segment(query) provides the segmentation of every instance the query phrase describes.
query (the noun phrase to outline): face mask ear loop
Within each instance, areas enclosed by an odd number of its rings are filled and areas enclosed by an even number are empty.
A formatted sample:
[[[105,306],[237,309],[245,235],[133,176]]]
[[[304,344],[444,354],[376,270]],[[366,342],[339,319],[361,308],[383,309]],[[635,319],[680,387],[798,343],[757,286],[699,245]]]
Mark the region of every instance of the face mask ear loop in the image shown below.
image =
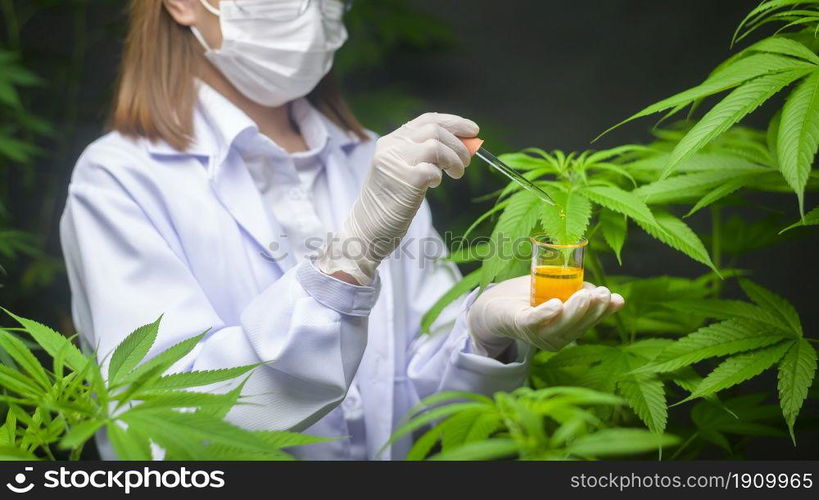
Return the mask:
[[[208,1],[209,0],[200,0],[200,2],[206,10],[207,10],[211,13],[216,16],[220,16],[220,10],[212,6]]]
[[[211,51],[211,49],[199,30],[194,26],[191,26],[190,29],[194,36],[197,40],[203,47],[206,51]]]

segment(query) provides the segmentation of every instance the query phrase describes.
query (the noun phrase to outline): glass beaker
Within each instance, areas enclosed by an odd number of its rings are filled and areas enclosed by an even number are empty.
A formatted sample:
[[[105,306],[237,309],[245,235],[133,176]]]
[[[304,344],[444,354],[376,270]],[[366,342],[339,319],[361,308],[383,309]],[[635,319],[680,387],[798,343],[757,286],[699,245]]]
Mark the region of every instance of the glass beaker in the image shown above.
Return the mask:
[[[554,244],[547,235],[536,235],[531,238],[533,246],[531,273],[531,305],[535,306],[554,298],[557,298],[564,302],[574,293],[582,288],[584,280],[584,269],[583,264],[585,247],[589,244],[587,240],[583,239],[574,244]]]

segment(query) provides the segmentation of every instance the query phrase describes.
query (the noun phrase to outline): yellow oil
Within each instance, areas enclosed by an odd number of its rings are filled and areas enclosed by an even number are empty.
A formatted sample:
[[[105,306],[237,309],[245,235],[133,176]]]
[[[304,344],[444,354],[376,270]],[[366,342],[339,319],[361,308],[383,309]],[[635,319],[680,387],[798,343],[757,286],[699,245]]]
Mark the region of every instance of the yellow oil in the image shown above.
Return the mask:
[[[536,267],[532,274],[531,299],[531,305],[535,306],[554,298],[557,298],[564,302],[575,292],[581,289],[583,285],[584,275],[584,269],[577,267],[571,267],[551,265],[542,265]]]

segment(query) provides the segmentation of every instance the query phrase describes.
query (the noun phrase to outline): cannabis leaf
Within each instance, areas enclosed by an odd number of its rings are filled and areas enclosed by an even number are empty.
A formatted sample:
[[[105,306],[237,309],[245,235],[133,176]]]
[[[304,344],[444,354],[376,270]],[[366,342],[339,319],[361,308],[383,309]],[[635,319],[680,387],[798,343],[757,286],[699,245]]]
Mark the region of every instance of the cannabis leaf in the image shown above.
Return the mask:
[[[710,395],[733,386],[758,375],[779,361],[794,342],[782,342],[769,347],[731,357],[723,362],[707,376],[703,380],[693,393],[681,402],[685,402],[693,399]]]
[[[810,171],[819,146],[819,71],[815,71],[802,82],[790,95],[783,108],[778,132],[777,147],[777,153],[780,163],[780,169],[787,182],[796,193],[798,198],[800,213],[804,213],[804,193]]]
[[[443,295],[424,315],[421,322],[421,330],[425,333],[430,333],[431,328],[435,321],[446,308],[448,306],[456,300],[480,285],[481,277],[481,271],[477,270],[466,275],[454,286]]]
[[[741,287],[748,297],[771,315],[779,319],[783,325],[786,325],[794,335],[802,337],[802,328],[799,316],[794,307],[784,299],[777,295],[747,279],[740,279],[739,282]]]
[[[819,206],[815,207],[809,212],[800,220],[782,230],[781,233],[792,229],[796,227],[816,225],[819,225]]]
[[[568,447],[568,454],[581,457],[595,457],[595,458],[643,453],[675,445],[679,442],[678,438],[668,435],[660,435],[640,429],[606,429],[599,432],[579,438]]]
[[[728,355],[772,345],[784,340],[784,336],[776,332],[771,332],[748,321],[737,318],[707,326],[699,329],[695,332],[675,342],[662,351],[652,362],[636,370],[635,373],[654,372],[671,372],[708,358]]]
[[[495,252],[484,261],[481,270],[481,288],[485,287],[506,268],[510,265],[512,258],[516,252],[516,245],[521,237],[528,236],[537,225],[543,203],[539,198],[528,191],[519,191],[510,197],[508,204],[498,220],[491,237]]]
[[[152,323],[141,327],[136,330],[123,340],[114,351],[109,365],[108,376],[112,383],[118,383],[120,371],[127,374],[138,365],[141,360],[146,356],[153,345],[157,336],[159,325],[162,318],[160,317]]]
[[[194,387],[200,387],[238,378],[261,365],[259,364],[253,364],[230,368],[199,371],[176,373],[164,376],[155,381],[150,387],[154,390],[159,390],[178,389]]]
[[[609,129],[604,134],[631,121],[653,114],[673,109],[678,110],[685,106],[709,96],[731,89],[747,81],[766,75],[774,75],[782,72],[800,69],[808,71],[814,66],[803,61],[774,54],[763,53],[751,55],[737,60],[721,68],[710,75],[702,84],[663,100],[646,108]]]
[[[545,232],[551,239],[552,243],[563,244],[574,244],[582,239],[588,226],[591,215],[592,206],[588,199],[576,191],[562,192],[554,189],[552,196],[556,204],[544,206],[541,213],[541,221]]]
[[[734,318],[745,319],[760,323],[763,327],[770,327],[780,332],[784,336],[791,332],[790,327],[782,321],[779,315],[775,315],[760,307],[742,301],[718,299],[679,299],[665,302],[662,306],[687,314],[700,315],[706,318],[715,319],[730,319]]]
[[[604,207],[627,216],[639,222],[656,225],[654,216],[649,208],[639,197],[632,193],[613,186],[588,186],[580,190],[582,194],[594,202]]]
[[[812,68],[804,68],[779,73],[766,75],[750,81],[737,88],[705,114],[677,145],[671,153],[668,164],[661,177],[665,178],[677,167],[679,163],[701,149],[716,137],[724,132],[745,116],[754,110],[783,88],[809,73]]]
[[[654,223],[640,221],[636,221],[647,233],[673,248],[682,252],[696,261],[706,265],[716,272],[719,272],[715,266],[707,250],[695,232],[681,220],[667,212],[657,210],[654,215]]]
[[[781,407],[792,439],[795,446],[796,440],[793,427],[796,419],[807,396],[807,392],[813,381],[817,368],[817,352],[806,339],[799,339],[792,344],[780,362],[778,374],[778,388]]]
[[[606,242],[614,252],[618,261],[622,266],[622,261],[621,254],[627,235],[628,228],[627,217],[607,209],[601,209],[599,219],[602,233]]]
[[[749,163],[741,169],[725,169],[706,171],[674,176],[641,186],[631,192],[642,197],[647,204],[663,204],[684,201],[708,192],[714,188],[741,178],[743,182],[747,182],[756,174],[769,172],[769,169]]]
[[[205,333],[183,340],[139,365],[132,370],[127,374],[123,375],[118,382],[111,384],[116,387],[121,384],[129,383],[133,383],[143,378],[147,375],[154,373],[161,374],[168,370],[171,366],[191,352],[204,337]]]
[[[21,340],[4,330],[0,329],[0,349],[10,356],[19,366],[24,371],[45,390],[50,389],[51,383],[43,367],[31,351]]]
[[[135,330],[116,347],[109,363],[109,380],[105,380],[95,354],[84,355],[64,336],[37,322],[13,316],[24,328],[18,329],[33,338],[38,346],[53,356],[53,371],[46,370],[23,341],[6,330],[0,329],[0,347],[14,363],[14,367],[0,364],[0,400],[7,406],[6,421],[0,428],[0,457],[37,458],[37,453],[54,460],[53,450],[65,450],[73,460],[79,459],[85,445],[100,429],[105,429],[116,453],[123,460],[153,460],[152,443],[163,448],[165,460],[290,459],[280,448],[325,441],[321,438],[270,431],[252,431],[238,427],[224,420],[230,409],[241,403],[241,392],[247,377],[226,393],[180,390],[225,382],[247,374],[259,364],[218,370],[186,372],[163,375],[173,364],[191,351],[204,334],[183,341],[139,364],[148,353],[157,336],[160,320]]]
[[[54,356],[60,352],[64,360],[65,364],[75,370],[80,370],[85,366],[87,359],[77,347],[67,338],[59,333],[44,325],[35,321],[17,316],[4,308],[1,308],[8,314],[21,324],[21,325],[48,354]]]
[[[649,375],[628,375],[617,382],[618,394],[622,396],[637,415],[648,427],[652,432],[661,433],[665,430],[668,416],[663,383],[656,377]]]

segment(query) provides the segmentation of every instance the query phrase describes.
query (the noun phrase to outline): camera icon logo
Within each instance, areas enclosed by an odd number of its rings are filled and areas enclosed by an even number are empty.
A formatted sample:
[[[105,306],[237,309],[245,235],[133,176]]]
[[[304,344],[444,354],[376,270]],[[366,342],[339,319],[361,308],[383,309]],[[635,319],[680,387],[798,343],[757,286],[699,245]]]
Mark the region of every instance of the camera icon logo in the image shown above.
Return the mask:
[[[14,480],[16,484],[8,483],[6,485],[9,490],[15,493],[26,493],[32,490],[36,486],[32,483],[25,484],[27,481],[27,476],[23,473],[18,473],[14,476]],[[33,471],[33,467],[25,467],[25,471],[29,472]]]

